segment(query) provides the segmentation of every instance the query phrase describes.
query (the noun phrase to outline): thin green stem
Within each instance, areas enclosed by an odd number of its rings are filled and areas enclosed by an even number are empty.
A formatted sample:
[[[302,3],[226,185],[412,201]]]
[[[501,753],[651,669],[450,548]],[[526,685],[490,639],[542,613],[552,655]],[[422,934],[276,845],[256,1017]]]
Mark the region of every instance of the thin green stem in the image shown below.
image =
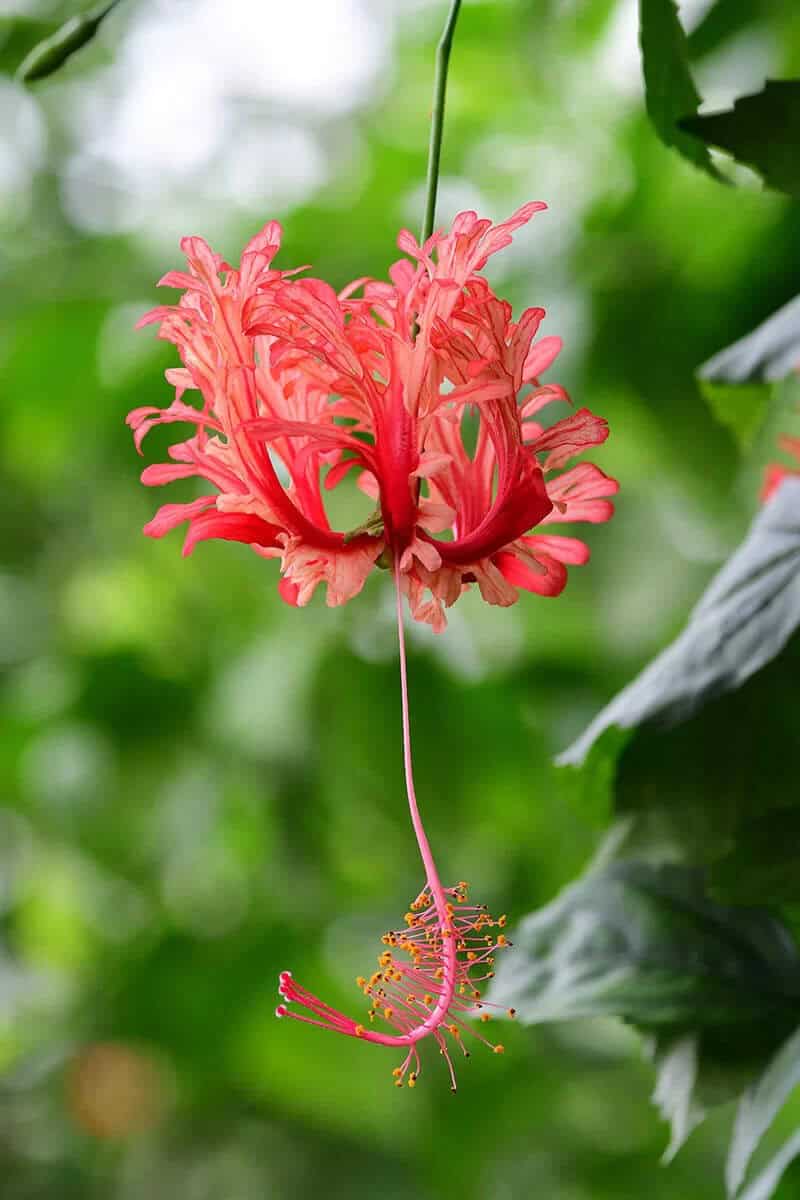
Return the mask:
[[[454,34],[462,0],[451,0],[450,10],[437,48],[426,188],[426,202],[421,237],[422,245],[433,233],[438,186],[448,68]]]

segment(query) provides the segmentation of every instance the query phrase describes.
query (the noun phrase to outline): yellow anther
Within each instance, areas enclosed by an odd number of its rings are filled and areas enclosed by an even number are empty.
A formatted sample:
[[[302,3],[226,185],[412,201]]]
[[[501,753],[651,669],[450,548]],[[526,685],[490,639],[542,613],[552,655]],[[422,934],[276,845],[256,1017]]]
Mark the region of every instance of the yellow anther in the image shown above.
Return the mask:
[[[426,993],[423,998],[423,1004],[427,1006],[431,1005],[433,1002],[433,996]]]
[[[397,982],[402,981],[402,974],[399,970],[395,970],[392,974],[392,979]]]
[[[454,1024],[450,1024],[448,1027],[449,1031],[454,1038],[459,1038],[460,1034],[458,1026]]]
[[[497,937],[497,945],[500,947],[504,947],[508,945],[507,938],[502,934]]]
[[[384,1007],[384,1016],[386,1020],[391,1020],[394,1011],[392,1007]]]
[[[416,1003],[418,998],[413,994],[408,994],[406,1000],[407,1004],[412,1005]]]
[[[393,1069],[392,1074],[395,1078],[402,1077],[402,1067],[397,1067]]]
[[[478,1000],[481,996],[481,992],[477,989],[473,989],[472,994],[473,999]]]
[[[434,973],[434,977],[438,980],[442,980],[444,976],[444,971],[443,967],[438,967]]]
[[[401,1088],[403,1087],[403,1081],[400,1077],[395,1080],[395,1086]]]
[[[481,1014],[480,1019],[484,1024],[490,1020],[490,1014],[485,1012]]]
[[[513,1008],[509,1008],[507,1011],[507,1016],[508,1014],[509,1018],[514,1019],[516,1015],[516,1010]]]
[[[356,979],[356,983],[359,988],[364,988],[367,984],[365,977],[359,975]]]
[[[467,951],[467,960],[471,962],[475,960],[477,954],[473,951]]]
[[[502,928],[506,926],[507,920],[507,916],[504,914],[499,917],[497,922],[498,926]]]
[[[496,1044],[493,1048],[494,1054],[504,1054],[504,1046],[501,1044]]]
[[[411,1088],[415,1087],[416,1083],[417,1077],[416,1073],[410,1073],[408,1080],[408,1086]]]
[[[362,1037],[365,1031],[363,1025],[359,1024],[355,1026],[355,1035],[358,1037]]]

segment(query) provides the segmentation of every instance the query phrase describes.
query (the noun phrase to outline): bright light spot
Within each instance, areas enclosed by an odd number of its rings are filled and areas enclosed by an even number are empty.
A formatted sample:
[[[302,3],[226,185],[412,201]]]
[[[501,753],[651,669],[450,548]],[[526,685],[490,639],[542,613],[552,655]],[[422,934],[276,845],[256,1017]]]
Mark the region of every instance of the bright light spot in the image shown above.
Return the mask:
[[[157,218],[162,231],[174,218],[184,230],[191,217],[206,227],[204,215],[219,209],[220,196],[246,207],[275,210],[301,202],[327,180],[334,141],[328,136],[334,121],[364,101],[384,77],[390,49],[390,24],[365,0],[298,0],[288,5],[264,5],[257,0],[230,0],[222,9],[217,0],[152,0],[138,9],[122,35],[112,67],[66,92],[77,147],[64,179],[64,206],[74,223],[92,232],[117,232],[149,226]]]

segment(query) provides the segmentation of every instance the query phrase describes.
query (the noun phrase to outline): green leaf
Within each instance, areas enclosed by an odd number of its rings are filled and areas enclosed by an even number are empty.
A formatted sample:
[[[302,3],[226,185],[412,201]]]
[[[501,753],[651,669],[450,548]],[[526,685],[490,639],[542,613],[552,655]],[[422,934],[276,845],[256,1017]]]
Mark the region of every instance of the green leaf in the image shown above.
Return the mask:
[[[781,905],[800,903],[800,808],[775,807],[757,818],[742,823],[738,829],[734,847],[723,857],[712,865],[710,880],[715,898],[743,903],[759,903]]]
[[[75,53],[93,39],[106,16],[115,8],[120,0],[107,0],[107,2],[88,12],[70,18],[52,34],[33,47],[21,63],[16,73],[18,78],[25,82],[32,82],[52,75]]]
[[[667,146],[678,150],[685,158],[719,179],[706,147],[683,131],[679,125],[681,118],[697,113],[701,99],[694,85],[689,66],[686,34],[681,25],[674,0],[640,0],[640,37],[647,112],[659,138]]]
[[[746,538],[711,583],[692,613],[683,632],[604,708],[572,746],[558,760],[564,764],[579,764],[601,732],[614,725],[625,729],[653,721],[666,725],[684,721],[709,699],[737,687],[777,655],[800,623],[800,480],[786,479],[770,502],[756,515]]]
[[[726,1167],[726,1183],[729,1197],[736,1196],[744,1181],[748,1165],[757,1146],[790,1095],[800,1083],[800,1030],[796,1030],[777,1051],[760,1078],[745,1092],[738,1106]],[[783,1161],[784,1147],[777,1157],[784,1162],[774,1181],[773,1187],[790,1159]],[[762,1186],[755,1194],[766,1197],[772,1193]],[[793,1149],[790,1158],[800,1151],[800,1145]]]
[[[761,92],[741,97],[735,101],[733,109],[701,115],[688,115],[688,111],[679,122],[681,128],[696,137],[706,153],[709,144],[731,154],[736,160],[749,166],[761,175],[766,186],[800,197],[800,80],[769,80]]]
[[[701,378],[699,382],[702,393],[717,420],[732,432],[743,452],[750,449],[757,433],[764,421],[773,390],[766,384],[732,385],[715,383]]]
[[[800,657],[800,637],[797,633],[781,654],[739,687],[707,705],[689,720],[666,730],[650,725],[635,730],[618,761],[615,785],[615,810],[631,824],[625,852],[672,858],[710,868],[709,884],[715,898],[731,903],[752,903],[751,879],[728,871],[721,891],[717,889],[716,866],[734,852],[755,857],[759,846],[748,843],[749,829],[771,812],[779,820],[778,809],[786,813],[786,832],[791,833],[792,814],[797,811],[800,797],[787,772],[787,748],[795,744],[797,733],[796,697]],[[792,898],[765,894],[755,897],[759,903],[782,903],[781,916],[790,919],[784,907]],[[796,873],[800,875],[800,844],[790,839],[783,846],[788,859],[794,851]],[[766,848],[767,862],[775,860],[775,852]]]
[[[709,1029],[716,1034],[723,1028],[754,1024],[781,1028],[800,997],[800,955],[785,928],[766,911],[719,905],[706,896],[702,873],[688,868],[627,860],[593,871],[566,889],[548,906],[526,917],[514,935],[514,951],[501,961],[489,998],[493,1003],[515,1008],[522,1023],[535,1023],[605,1015],[622,1017],[645,1029],[673,1031]]]
[[[751,383],[782,380],[800,367],[800,297],[796,297],[774,313],[749,334],[717,353],[699,368],[698,375],[706,383],[715,385]]]

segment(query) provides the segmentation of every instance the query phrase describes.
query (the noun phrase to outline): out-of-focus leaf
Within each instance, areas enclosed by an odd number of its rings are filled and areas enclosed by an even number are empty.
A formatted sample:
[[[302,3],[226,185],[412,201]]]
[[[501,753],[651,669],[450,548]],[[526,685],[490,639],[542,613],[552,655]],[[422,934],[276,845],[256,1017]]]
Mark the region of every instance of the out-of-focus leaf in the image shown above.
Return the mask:
[[[664,1119],[670,1123],[671,1131],[670,1142],[662,1158],[663,1163],[670,1162],[692,1132],[705,1118],[706,1110],[695,1098],[695,1086],[697,1081],[699,1048],[697,1035],[691,1034],[682,1034],[663,1045],[656,1041],[651,1050],[657,1074],[652,1100]]]
[[[753,384],[741,386],[715,383],[701,378],[700,385],[703,395],[716,418],[732,432],[743,451],[750,448],[756,435],[764,420],[772,390],[767,385]]]
[[[707,146],[712,145],[731,154],[736,160],[753,168],[761,175],[766,186],[800,197],[800,80],[768,80],[762,92],[741,97],[735,101],[733,109],[700,115],[694,110],[694,115],[685,114],[679,122],[681,129],[696,136],[707,153]]]
[[[800,481],[786,478],[771,501],[756,516],[746,538],[710,584],[679,637],[610,702],[558,761],[564,764],[579,764],[599,735],[613,724],[626,729],[654,720],[667,725],[687,719],[701,704],[721,693],[736,688],[778,654],[800,622]]]
[[[783,1019],[800,996],[800,956],[789,934],[777,920],[763,910],[722,906],[710,900],[704,890],[702,872],[671,865],[658,866],[636,861],[620,861],[600,871],[593,871],[565,890],[550,905],[524,919],[514,936],[514,950],[501,961],[489,998],[495,1003],[515,1008],[522,1022],[534,1023],[602,1015],[620,1016],[646,1029],[696,1030]]]
[[[740,1194],[740,1200],[770,1200],[774,1193],[780,1181],[783,1174],[792,1161],[800,1154],[800,1131],[797,1131],[788,1139],[768,1164],[750,1185],[745,1192]]]
[[[720,351],[702,365],[698,371],[699,378],[709,384],[735,384],[782,380],[794,370],[800,369],[800,295],[779,309],[747,335]]]
[[[730,1198],[737,1195],[744,1181],[748,1165],[757,1146],[790,1095],[800,1083],[800,1029],[780,1047],[760,1077],[743,1095],[738,1106],[726,1167],[726,1184]],[[767,1171],[776,1170],[773,1187],[791,1158],[800,1151],[800,1146],[795,1147],[789,1157],[783,1160],[784,1148],[777,1157],[784,1163],[778,1171],[774,1159]],[[771,1194],[764,1182],[755,1194],[766,1197]],[[774,1175],[765,1173],[770,1180]]]
[[[75,53],[93,39],[106,16],[115,8],[120,0],[106,0],[106,2],[88,12],[71,17],[53,33],[37,44],[29,51],[17,70],[17,77],[24,82],[32,82],[52,75]]]
[[[674,0],[640,0],[640,37],[647,112],[659,137],[664,144],[677,150],[687,159],[717,178],[707,147],[683,131],[678,124],[681,118],[697,113],[701,98],[694,85],[689,67],[686,35],[681,25]]]

